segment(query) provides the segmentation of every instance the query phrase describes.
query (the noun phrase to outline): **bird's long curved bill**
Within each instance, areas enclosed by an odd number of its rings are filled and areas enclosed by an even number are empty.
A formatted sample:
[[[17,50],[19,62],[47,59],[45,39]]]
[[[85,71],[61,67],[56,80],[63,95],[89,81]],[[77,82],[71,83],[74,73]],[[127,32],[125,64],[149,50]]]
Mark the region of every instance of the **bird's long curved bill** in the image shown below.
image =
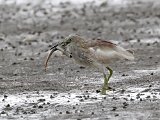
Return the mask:
[[[51,48],[48,54],[47,58],[45,62],[45,71],[46,71],[48,63],[48,62],[50,58],[54,51],[55,52],[57,49],[58,51],[57,46],[60,44],[57,44]]]

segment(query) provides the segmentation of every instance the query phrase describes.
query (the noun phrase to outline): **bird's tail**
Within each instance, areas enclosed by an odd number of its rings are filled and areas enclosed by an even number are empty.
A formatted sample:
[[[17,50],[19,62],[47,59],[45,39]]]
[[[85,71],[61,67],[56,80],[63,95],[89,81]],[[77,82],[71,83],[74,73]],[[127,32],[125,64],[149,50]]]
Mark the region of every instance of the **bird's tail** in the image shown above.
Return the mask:
[[[125,50],[125,49],[119,46],[116,46],[116,49],[118,56],[123,57],[128,60],[134,60],[134,58],[133,53],[134,55],[133,51],[129,50]]]

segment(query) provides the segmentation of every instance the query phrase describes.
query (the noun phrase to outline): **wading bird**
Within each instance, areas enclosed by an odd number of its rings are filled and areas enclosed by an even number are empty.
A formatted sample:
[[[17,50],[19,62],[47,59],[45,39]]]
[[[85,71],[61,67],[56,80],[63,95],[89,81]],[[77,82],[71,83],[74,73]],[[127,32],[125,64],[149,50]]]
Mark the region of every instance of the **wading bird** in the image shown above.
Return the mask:
[[[58,50],[68,57],[73,59],[80,64],[86,66],[94,67],[99,69],[103,74],[104,78],[104,83],[101,92],[102,95],[106,94],[106,90],[109,90],[108,82],[113,72],[111,68],[107,65],[111,62],[114,62],[120,59],[122,59],[133,60],[134,58],[133,53],[109,41],[99,40],[100,39],[94,40],[88,40],[83,38],[78,35],[69,35],[68,38],[67,36],[63,42],[58,43],[52,47],[51,48],[45,63],[45,69],[46,71],[47,64],[49,59],[54,51]],[[109,75],[106,74],[107,70],[109,71]]]

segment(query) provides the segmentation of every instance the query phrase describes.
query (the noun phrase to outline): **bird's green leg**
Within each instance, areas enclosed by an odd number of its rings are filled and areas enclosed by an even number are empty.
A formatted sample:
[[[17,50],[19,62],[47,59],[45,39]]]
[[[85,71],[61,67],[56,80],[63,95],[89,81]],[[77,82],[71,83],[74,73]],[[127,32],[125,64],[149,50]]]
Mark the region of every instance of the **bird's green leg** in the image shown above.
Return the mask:
[[[106,94],[106,90],[108,90],[108,77],[107,79],[106,74],[104,74],[104,83],[102,89],[101,94],[104,95]]]
[[[108,84],[109,80],[113,73],[112,69],[108,67],[106,67],[109,71],[109,76],[107,77],[105,73],[104,76],[104,83],[102,89],[101,94],[104,95],[106,94],[106,90],[109,90],[109,88]]]
[[[111,77],[113,73],[113,70],[111,68],[107,67],[106,67],[109,71],[108,82]]]

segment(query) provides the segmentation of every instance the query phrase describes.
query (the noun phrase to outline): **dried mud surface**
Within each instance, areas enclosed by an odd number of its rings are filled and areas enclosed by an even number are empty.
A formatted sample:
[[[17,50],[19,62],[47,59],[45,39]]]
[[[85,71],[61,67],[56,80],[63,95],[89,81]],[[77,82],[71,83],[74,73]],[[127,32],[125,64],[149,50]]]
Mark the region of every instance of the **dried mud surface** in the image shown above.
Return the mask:
[[[0,4],[0,119],[5,120],[9,119],[22,120],[34,119],[45,120],[104,120],[108,119],[121,120],[159,120],[160,116],[160,27],[160,3],[153,1],[147,2],[136,2],[123,6],[111,6],[104,2],[103,4],[97,5],[93,3],[87,3],[80,5],[73,5],[67,2],[56,6],[49,4],[43,4],[43,3],[35,5],[29,4],[18,5],[14,4]],[[64,56],[62,57],[52,57],[50,60],[47,72],[44,71],[44,61],[47,54],[46,51],[55,43],[62,40],[65,37],[72,33],[77,33],[84,37],[92,39],[99,38],[106,40],[112,40],[125,48],[134,50],[135,54],[135,60],[131,62],[123,61],[111,64],[114,71],[113,76],[110,81],[110,86],[116,90],[108,92],[107,96],[102,96],[98,93],[103,83],[103,76],[97,69],[88,69],[78,65],[68,58]]]

